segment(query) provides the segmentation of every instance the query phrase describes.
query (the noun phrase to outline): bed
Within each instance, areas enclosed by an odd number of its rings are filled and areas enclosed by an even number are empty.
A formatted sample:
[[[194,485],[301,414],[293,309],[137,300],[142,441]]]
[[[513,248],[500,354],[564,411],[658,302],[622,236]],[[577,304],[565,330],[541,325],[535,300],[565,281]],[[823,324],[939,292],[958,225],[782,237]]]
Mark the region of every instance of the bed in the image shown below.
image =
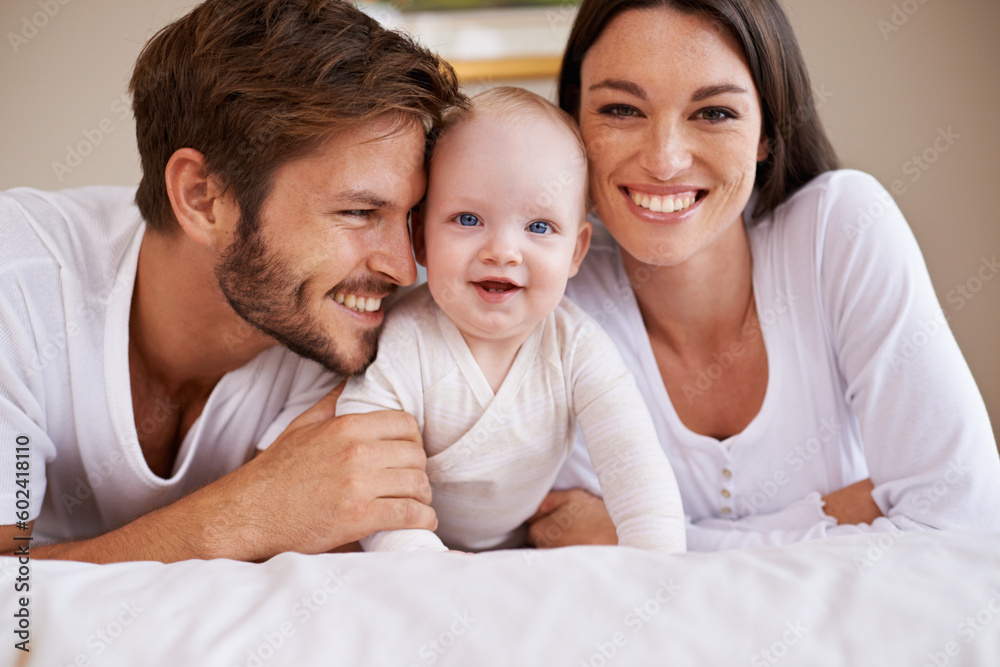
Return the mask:
[[[1000,665],[1000,534],[929,532],[848,536],[778,548],[670,556],[614,547],[576,547],[550,551],[514,550],[475,555],[403,553],[305,555],[286,553],[259,565],[222,560],[165,564],[141,562],[100,566],[70,562],[30,560],[29,653],[14,649],[19,594],[14,589],[20,565],[15,558],[0,558],[0,596],[5,629],[0,664],[57,667],[69,665],[258,667],[311,665],[390,666],[564,665],[571,667],[623,665],[880,666]]]

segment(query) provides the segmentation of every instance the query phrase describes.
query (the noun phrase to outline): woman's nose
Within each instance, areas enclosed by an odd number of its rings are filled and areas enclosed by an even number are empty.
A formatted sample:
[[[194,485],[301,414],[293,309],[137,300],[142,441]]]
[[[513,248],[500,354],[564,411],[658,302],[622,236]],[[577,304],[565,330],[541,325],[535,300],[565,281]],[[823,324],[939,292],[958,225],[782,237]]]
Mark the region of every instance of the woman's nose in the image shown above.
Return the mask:
[[[640,166],[652,176],[660,181],[668,181],[682,173],[691,166],[693,159],[691,146],[682,126],[666,121],[651,124],[640,157]]]

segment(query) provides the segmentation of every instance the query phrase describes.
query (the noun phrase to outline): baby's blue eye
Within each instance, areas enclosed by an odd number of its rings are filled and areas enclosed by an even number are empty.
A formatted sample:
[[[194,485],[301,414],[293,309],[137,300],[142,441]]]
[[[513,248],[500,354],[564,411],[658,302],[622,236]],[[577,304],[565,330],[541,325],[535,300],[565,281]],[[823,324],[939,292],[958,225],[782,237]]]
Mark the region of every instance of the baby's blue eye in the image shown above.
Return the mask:
[[[550,226],[548,222],[542,221],[534,221],[529,224],[527,228],[530,232],[538,234],[547,234],[550,230]]]
[[[459,216],[458,220],[461,226],[476,226],[479,222],[478,217],[472,214],[464,213]]]

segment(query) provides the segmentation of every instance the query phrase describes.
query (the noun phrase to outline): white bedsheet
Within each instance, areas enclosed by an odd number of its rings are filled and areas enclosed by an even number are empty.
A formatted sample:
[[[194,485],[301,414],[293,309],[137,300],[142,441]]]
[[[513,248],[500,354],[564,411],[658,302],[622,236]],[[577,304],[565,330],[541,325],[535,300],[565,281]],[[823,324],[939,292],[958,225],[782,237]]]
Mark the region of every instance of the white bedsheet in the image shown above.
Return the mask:
[[[224,561],[190,561],[168,565],[144,562],[102,566],[50,561],[30,561],[30,653],[14,650],[12,615],[18,604],[14,586],[18,562],[0,558],[1,664],[58,667],[66,665],[259,667],[302,665],[394,666],[425,665],[590,665],[761,665],[849,666],[1000,665],[1000,536],[956,532],[850,536],[774,549],[670,556],[612,547],[580,547],[551,551],[508,551],[477,555],[402,553],[306,556],[287,553],[261,565]]]

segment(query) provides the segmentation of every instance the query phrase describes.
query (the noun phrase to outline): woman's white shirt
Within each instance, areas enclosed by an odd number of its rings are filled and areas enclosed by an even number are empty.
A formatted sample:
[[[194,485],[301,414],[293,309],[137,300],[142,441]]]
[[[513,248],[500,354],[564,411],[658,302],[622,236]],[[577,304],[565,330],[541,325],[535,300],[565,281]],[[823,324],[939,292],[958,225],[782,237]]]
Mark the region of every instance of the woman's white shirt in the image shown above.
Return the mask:
[[[722,441],[692,432],[681,423],[664,386],[617,244],[598,222],[589,255],[566,293],[608,331],[634,375],[654,419],[659,439],[675,471],[689,524],[688,548],[694,550],[773,545],[819,537],[867,531],[894,532],[915,528],[1000,530],[1000,459],[983,400],[939,305],[917,243],[899,209],[875,179],[858,171],[838,170],[818,176],[748,231],[753,262],[753,288],[768,360],[768,387],[759,413],[743,431]],[[874,482],[873,498],[885,516],[871,524],[837,526],[822,510],[821,496],[868,477]],[[698,401],[713,382],[725,382],[727,368],[741,347],[723,353],[683,390],[683,400]],[[598,486],[580,442],[557,483],[560,488],[583,487],[595,492]]]

